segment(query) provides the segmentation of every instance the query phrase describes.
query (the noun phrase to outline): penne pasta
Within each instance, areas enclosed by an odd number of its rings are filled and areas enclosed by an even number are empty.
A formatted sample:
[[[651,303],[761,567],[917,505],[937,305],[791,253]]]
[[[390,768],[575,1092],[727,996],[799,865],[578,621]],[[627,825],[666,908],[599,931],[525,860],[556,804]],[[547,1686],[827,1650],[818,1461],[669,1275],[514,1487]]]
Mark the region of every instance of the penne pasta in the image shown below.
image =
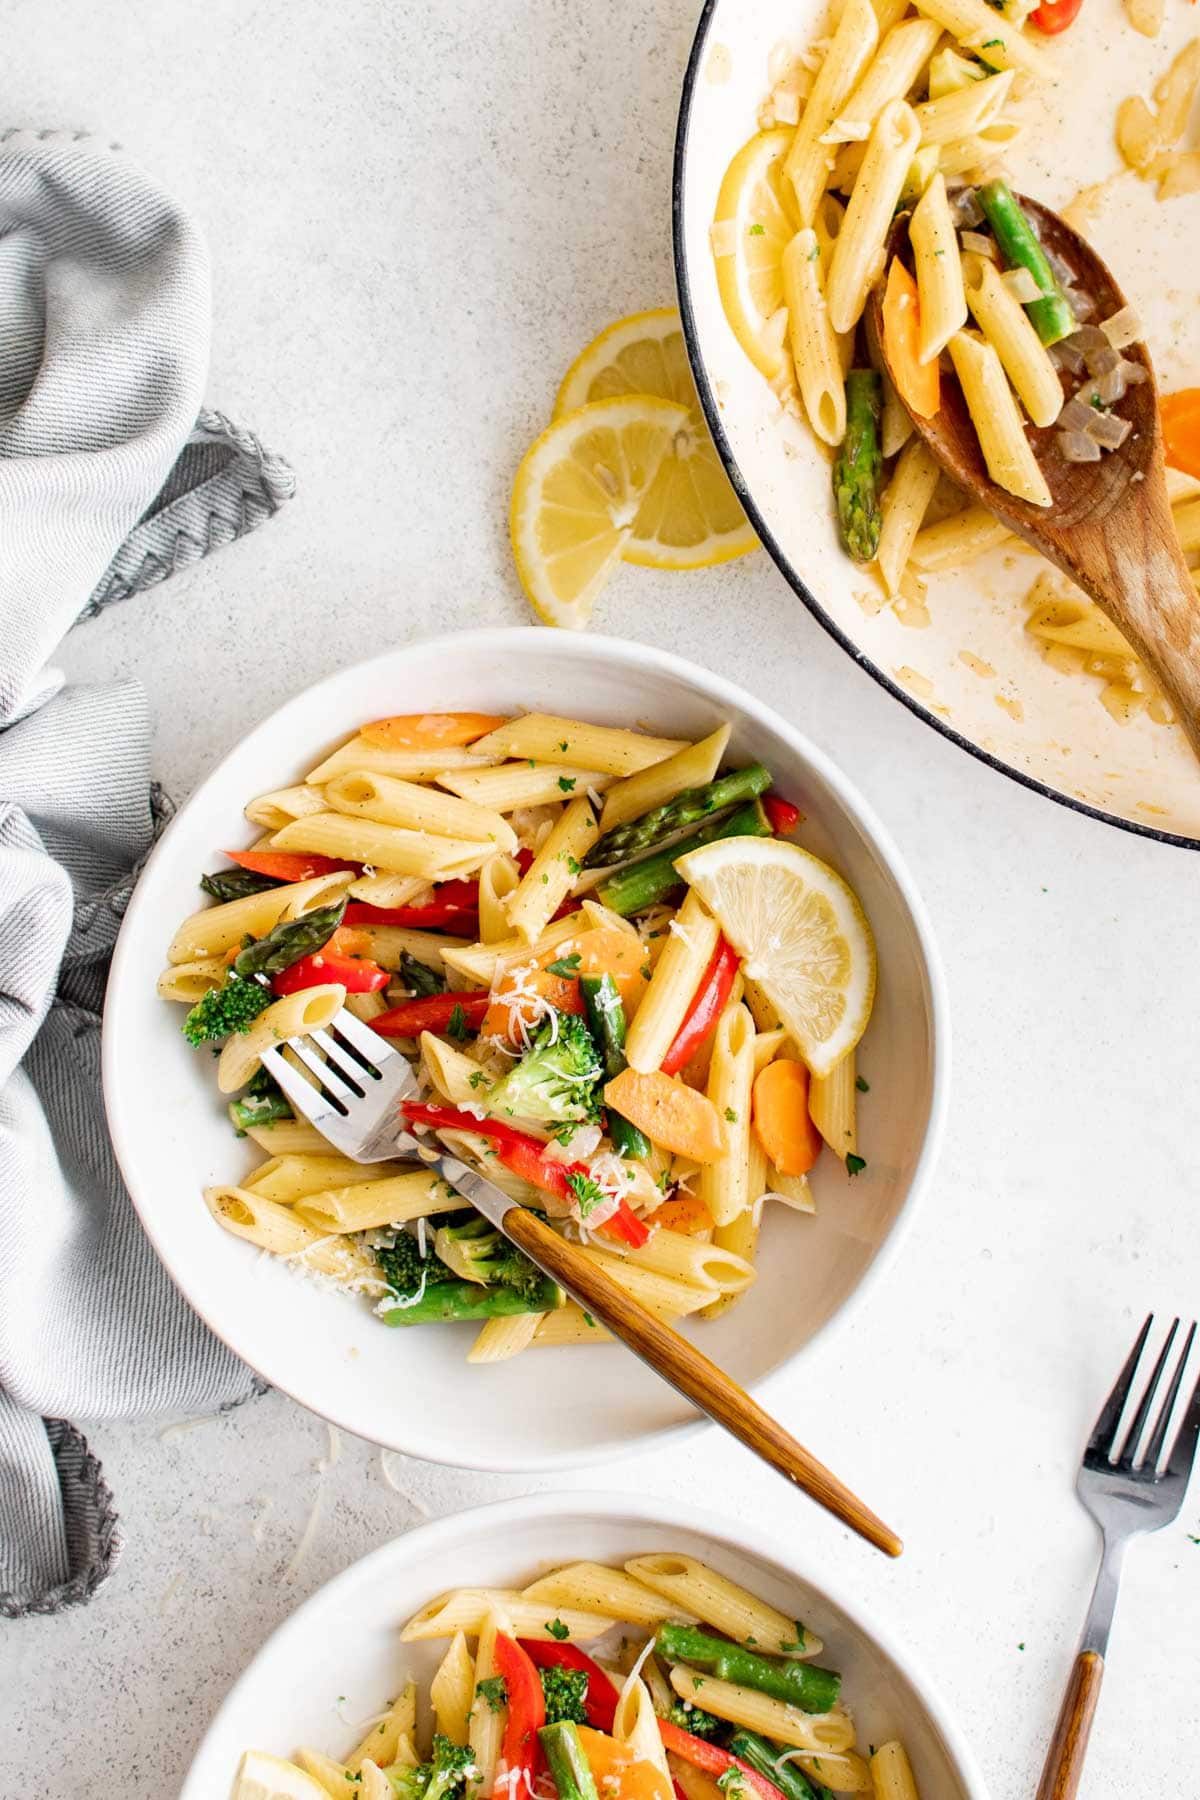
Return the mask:
[[[757,1732],[778,1742],[822,1755],[852,1748],[855,1740],[854,1729],[848,1715],[838,1709],[824,1714],[813,1714],[760,1692],[713,1676],[707,1676],[704,1681],[703,1698],[704,1710],[743,1728]],[[677,1694],[688,1699],[693,1699],[692,1671],[681,1664],[670,1671],[670,1680]]]
[[[508,1621],[502,1627],[511,1635],[541,1641],[554,1641],[559,1634],[548,1629],[551,1622],[564,1626],[569,1640],[584,1644],[604,1635],[616,1623],[613,1618],[589,1612],[558,1609],[548,1621],[544,1603],[526,1600],[519,1590],[487,1588],[459,1588],[439,1596],[415,1613],[400,1632],[400,1641],[407,1642],[450,1636],[461,1629],[468,1637],[479,1633],[490,1618]],[[481,1658],[477,1653],[477,1679],[482,1679]]]
[[[967,323],[968,313],[957,235],[948,202],[944,175],[936,172],[914,209],[909,228],[919,299],[920,324],[919,359],[924,364],[935,360],[947,346],[951,337]]]
[[[408,955],[436,973],[444,973],[450,968],[449,957],[464,945],[463,938],[437,934],[421,929],[387,925],[363,925],[354,927],[355,932],[361,932],[365,945],[365,954],[382,967],[391,971],[400,969],[403,956]]]
[[[668,1600],[624,1571],[596,1562],[583,1561],[558,1568],[523,1589],[523,1597],[542,1604],[598,1613],[625,1623],[654,1627],[666,1620],[694,1623],[694,1617],[683,1613]]]
[[[436,880],[474,873],[495,849],[490,842],[452,838],[383,823],[333,810],[293,821],[272,837],[272,847],[279,850],[306,851],[359,863],[378,869]]]
[[[984,0],[914,0],[919,13],[936,21],[952,36],[968,49],[977,52],[986,44],[987,50],[986,61],[998,70],[1019,69],[1044,81],[1054,81],[1055,65],[1046,55]]]
[[[332,1153],[328,1141],[318,1134],[319,1152],[313,1155],[301,1153],[277,1155],[255,1168],[244,1180],[243,1185],[268,1199],[287,1205],[335,1187],[343,1187],[403,1173],[404,1165],[398,1162],[366,1164]]]
[[[846,141],[865,140],[878,113],[892,100],[905,98],[933,53],[941,35],[941,27],[934,21],[918,16],[893,25],[881,42],[876,55],[822,140],[834,144]]]
[[[857,1071],[855,1054],[852,1050],[827,1076],[810,1078],[809,1113],[822,1138],[832,1151],[844,1161],[848,1154],[857,1154],[856,1114],[857,1110]]]
[[[831,322],[823,286],[821,248],[815,230],[805,227],[791,239],[784,252],[781,266],[788,316],[789,338],[799,393],[812,429],[823,442],[836,446],[845,435],[846,409],[841,347]]]
[[[347,1757],[345,1766],[351,1777],[361,1774],[368,1760],[378,1768],[395,1763],[400,1757],[402,1742],[411,1738],[415,1728],[416,1686],[409,1681],[400,1697],[383,1718],[373,1724],[353,1752]],[[390,1790],[390,1782],[383,1793]]]
[[[467,1740],[473,1754],[473,1763],[479,1793],[490,1795],[494,1793],[505,1718],[504,1709],[487,1703],[476,1705],[473,1698],[467,1717]],[[455,1636],[472,1628],[478,1635],[474,1664],[475,1696],[479,1695],[484,1683],[495,1680],[498,1672],[495,1655],[496,1638],[501,1632],[510,1637],[520,1627],[506,1608],[493,1603],[503,1596],[479,1595],[484,1606],[473,1627],[463,1626],[456,1629]],[[408,1640],[407,1627],[401,1639]]]
[[[910,1764],[903,1746],[898,1740],[891,1740],[878,1747],[871,1756],[869,1764],[874,1800],[920,1800]]]
[[[799,226],[812,227],[834,158],[824,140],[875,54],[879,39],[879,23],[869,0],[845,0],[837,27],[814,82],[785,161],[784,171],[794,190]]]
[[[949,350],[989,473],[998,486],[1035,506],[1050,507],[1053,498],[1026,436],[1020,414],[997,353],[990,344],[961,331],[951,339]]]
[[[752,1086],[754,1073],[754,1022],[746,1005],[737,1003],[727,1006],[716,1027],[707,1088],[708,1097],[726,1126],[726,1155],[701,1168],[698,1194],[719,1227],[742,1214],[748,1202],[748,1173]]]
[[[282,1119],[248,1127],[246,1135],[272,1158],[296,1154],[322,1153],[328,1151],[328,1140],[306,1121],[294,1119]]]
[[[528,714],[509,722],[475,744],[474,752],[488,756],[497,755],[583,767],[621,778],[631,775],[687,747],[684,740],[652,737],[639,731],[595,725],[554,715]]]
[[[210,957],[170,965],[158,978],[155,989],[161,998],[182,1003],[190,1008],[203,998],[204,994],[222,985],[228,974],[228,965],[222,957]]]
[[[938,483],[939,466],[921,439],[914,436],[904,448],[881,502],[882,524],[876,555],[880,574],[889,597],[896,596],[924,516]]]
[[[726,722],[702,740],[685,746],[674,754],[611,786],[606,793],[600,821],[600,831],[606,832],[662,805],[687,789],[707,784],[715,777],[726,752],[731,732],[731,726]]]
[[[306,1269],[325,1275],[343,1285],[378,1293],[385,1287],[374,1260],[364,1248],[343,1236],[324,1233],[299,1218],[293,1210],[266,1199],[247,1189],[226,1185],[204,1189],[204,1198],[213,1217],[225,1230],[277,1256],[299,1263]]]
[[[900,99],[885,105],[875,121],[835,247],[826,292],[831,324],[836,331],[849,331],[861,317],[870,287],[881,272],[884,243],[920,133],[913,109]]]
[[[346,990],[341,984],[331,983],[304,989],[276,1000],[255,1018],[247,1032],[228,1037],[217,1063],[217,1085],[220,1092],[231,1095],[245,1085],[258,1068],[261,1051],[323,1029],[331,1023],[345,1000]]]
[[[497,1317],[485,1320],[466,1358],[468,1363],[477,1365],[505,1361],[529,1348],[533,1341],[540,1321],[549,1315],[535,1313],[527,1313],[504,1317]]]
[[[646,1073],[658,1069],[672,1044],[717,945],[720,928],[694,891],[689,890],[676,919],[671,920],[668,936],[627,1034],[625,1057],[631,1067]]]
[[[354,875],[349,870],[343,875],[322,875],[219,904],[190,916],[177,930],[168,948],[168,961],[175,964],[222,956],[225,952],[241,944],[245,936],[263,937],[285,917],[296,917],[327,904],[345,891]]]
[[[1056,421],[1064,399],[1060,377],[1026,312],[1004,284],[995,265],[982,256],[970,254],[963,257],[966,302],[1034,424],[1045,427]]]
[[[485,768],[500,759],[481,752],[477,745],[466,748],[440,748],[435,745],[425,749],[395,749],[373,745],[360,735],[355,735],[316,766],[305,779],[308,786],[320,786],[339,775],[356,770],[389,775],[408,781],[433,781],[449,770],[468,770]]]
[[[381,908],[391,908],[416,904],[428,899],[433,890],[429,882],[419,876],[386,873],[363,876],[354,880],[347,891],[351,899],[368,903]]]
[[[523,878],[505,905],[510,926],[526,944],[532,944],[543,933],[554,913],[570,891],[586,856],[599,835],[595,816],[589,801],[581,796],[566,806]]]
[[[287,789],[277,790],[263,795],[250,802],[244,810],[244,816],[251,822],[272,831],[279,829],[290,820],[324,810],[325,802],[319,790],[304,783]]]
[[[795,1621],[697,1559],[685,1554],[663,1552],[627,1559],[624,1566],[628,1573],[704,1622],[741,1644],[752,1641],[764,1654],[809,1657],[820,1654],[822,1641]]]
[[[611,1334],[574,1302],[568,1302],[565,1306],[543,1316],[534,1332],[532,1347],[539,1348],[612,1343]]]
[[[429,1685],[436,1731],[456,1744],[468,1743],[469,1723],[476,1696],[475,1663],[467,1647],[465,1633],[457,1631]],[[492,1320],[492,1324],[508,1324],[516,1321]]]
[[[921,528],[913,542],[909,558],[910,566],[926,574],[956,568],[1012,539],[1012,531],[984,507],[972,505],[934,525]]]
[[[686,1316],[699,1311],[712,1299],[712,1288],[664,1274],[636,1262],[633,1258],[586,1245],[583,1253],[599,1265],[614,1282],[637,1299],[659,1319],[669,1319]]]
[[[342,813],[451,840],[490,842],[504,852],[514,853],[517,847],[516,833],[499,812],[429,787],[370,772],[354,771],[333,778],[324,789],[327,804]]]
[[[318,1229],[347,1234],[368,1231],[462,1209],[463,1198],[437,1175],[420,1169],[399,1175],[358,1182],[312,1194],[299,1203],[298,1210],[306,1221]],[[364,1165],[374,1169],[380,1165]]]
[[[979,135],[996,120],[1008,97],[1013,78],[1012,71],[1006,71],[949,92],[938,98],[918,104],[915,110],[922,145],[942,146]]]
[[[457,770],[447,771],[439,778],[439,784],[461,798],[500,813],[506,813],[529,807],[559,803],[573,794],[602,793],[611,786],[613,775],[577,766],[524,760],[519,762],[506,762],[481,771]]]
[[[520,876],[516,862],[508,855],[498,855],[489,859],[480,872],[479,887],[479,908],[480,940],[485,943],[499,942],[510,934],[505,904],[519,884]]]
[[[615,1247],[613,1252],[635,1265],[708,1290],[710,1299],[718,1294],[740,1293],[754,1281],[754,1270],[741,1256],[719,1244],[672,1230],[666,1226],[658,1226],[645,1244],[637,1247]]]

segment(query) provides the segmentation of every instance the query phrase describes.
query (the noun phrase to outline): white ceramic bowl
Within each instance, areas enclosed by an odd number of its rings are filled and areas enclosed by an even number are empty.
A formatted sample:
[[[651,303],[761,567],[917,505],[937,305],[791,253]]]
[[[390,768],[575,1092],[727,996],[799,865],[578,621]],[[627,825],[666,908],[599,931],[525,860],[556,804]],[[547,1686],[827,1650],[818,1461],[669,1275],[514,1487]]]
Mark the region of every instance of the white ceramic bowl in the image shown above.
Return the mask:
[[[246,834],[241,811],[251,796],[292,781],[363,721],[407,706],[569,711],[606,723],[650,722],[660,732],[699,737],[729,718],[734,760],[762,759],[809,816],[805,842],[840,865],[860,896],[878,939],[881,985],[861,1060],[880,1099],[863,1103],[870,1168],[854,1182],[827,1156],[816,1170],[817,1219],[772,1209],[755,1301],[696,1331],[705,1348],[743,1383],[756,1385],[782,1367],[876,1275],[933,1162],[946,1097],[947,1022],[941,975],[920,900],[884,829],[824,755],[754,698],[693,665],[631,644],[531,628],[458,634],[399,649],[337,674],[293,699],[246,737],[207,779],[170,825],[137,887],[116,948],[105,1018],[104,1083],[109,1123],[120,1164],[147,1231],[183,1294],[220,1337],[267,1380],[340,1427],[384,1445],[437,1461],[508,1471],[569,1466],[619,1453],[696,1419],[684,1402],[619,1346],[565,1348],[550,1382],[544,1351],[480,1369],[463,1362],[475,1326],[387,1330],[364,1302],[324,1290],[218,1228],[203,1205],[202,1186],[239,1177],[255,1158],[231,1133],[206,1056],[190,1050],[180,1032],[180,1012],[157,998],[154,985],[176,924],[202,901],[196,882],[222,847]],[[592,1380],[588,1407],[578,1407],[571,1379],[582,1357]]]
[[[681,314],[699,392],[720,453],[762,541],[800,598],[851,657],[917,715],[995,768],[1069,807],[1162,840],[1200,849],[1200,773],[1180,731],[1141,718],[1118,725],[1101,705],[1099,679],[1052,669],[1024,629],[1027,593],[1043,563],[1008,546],[930,584],[928,628],[906,629],[889,609],[867,617],[855,594],[874,586],[840,551],[833,522],[828,461],[803,424],[781,413],[767,383],[746,358],[724,318],[708,235],[722,175],[735,152],[756,132],[771,49],[784,40],[804,50],[826,30],[826,0],[706,0],[685,79],[676,146],[674,197],[675,259]],[[1150,40],[1131,30],[1119,0],[1091,0],[1074,28],[1044,44],[1070,78],[1021,101],[1029,130],[1009,159],[1015,186],[1057,208],[1119,168],[1112,137],[1116,106],[1125,95],[1149,92],[1196,25],[1185,8],[1169,10],[1162,34]],[[1195,281],[1200,195],[1161,205],[1151,184],[1127,175],[1102,194],[1086,229],[1142,319],[1162,389],[1193,385],[1200,369],[1200,316]]]
[[[771,1538],[740,1521],[735,1525],[689,1504],[618,1495],[554,1494],[491,1505],[423,1526],[362,1559],[319,1591],[274,1633],[225,1700],[197,1753],[180,1800],[214,1800],[229,1793],[241,1755],[249,1747],[287,1757],[303,1744],[343,1755],[355,1734],[334,1712],[334,1696],[345,1696],[343,1716],[353,1722],[376,1715],[408,1678],[426,1690],[445,1644],[401,1644],[397,1628],[427,1600],[455,1585],[512,1586],[563,1562],[585,1558],[617,1563],[633,1555],[671,1549],[697,1556],[812,1627],[825,1642],[820,1661],[841,1670],[861,1746],[901,1736],[911,1759],[922,1800],[988,1800],[982,1777],[926,1674],[915,1668],[911,1655],[862,1605],[789,1551],[784,1558]]]

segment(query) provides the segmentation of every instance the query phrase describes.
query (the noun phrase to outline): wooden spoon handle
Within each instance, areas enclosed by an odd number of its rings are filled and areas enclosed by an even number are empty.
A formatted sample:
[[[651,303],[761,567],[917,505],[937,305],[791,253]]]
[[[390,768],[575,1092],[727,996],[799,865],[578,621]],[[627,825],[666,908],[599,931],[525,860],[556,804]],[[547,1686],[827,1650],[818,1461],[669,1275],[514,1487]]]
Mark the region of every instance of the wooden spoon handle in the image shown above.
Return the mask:
[[[689,1400],[792,1483],[804,1491],[875,1546],[893,1556],[901,1554],[902,1541],[842,1483],[713,1362],[668,1324],[658,1319],[621,1287],[595,1262],[526,1209],[515,1205],[504,1215],[504,1232],[578,1301],[591,1314]]]
[[[1082,1774],[1092,1724],[1099,1696],[1104,1665],[1102,1657],[1095,1651],[1084,1651],[1077,1656],[1061,1708],[1035,1800],[1074,1800]]]

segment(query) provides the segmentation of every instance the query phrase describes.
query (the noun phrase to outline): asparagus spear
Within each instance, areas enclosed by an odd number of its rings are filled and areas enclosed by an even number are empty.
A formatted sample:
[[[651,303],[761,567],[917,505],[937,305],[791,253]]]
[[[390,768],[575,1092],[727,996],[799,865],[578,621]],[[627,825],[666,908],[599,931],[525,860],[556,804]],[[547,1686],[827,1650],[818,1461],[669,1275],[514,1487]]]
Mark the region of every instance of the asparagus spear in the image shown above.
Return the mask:
[[[841,1679],[837,1672],[799,1661],[774,1661],[751,1650],[689,1626],[664,1623],[657,1633],[657,1650],[669,1663],[684,1663],[741,1686],[752,1688],[809,1712],[827,1712],[836,1702]]]
[[[561,1721],[539,1729],[538,1736],[560,1800],[598,1800],[597,1788],[575,1722]]]
[[[588,1024],[602,1061],[605,1081],[612,1080],[626,1068],[625,1048],[626,1020],[620,995],[612,976],[606,973],[602,976],[582,976],[579,982]],[[618,1113],[608,1108],[608,1133],[619,1155],[644,1160],[650,1155],[651,1144],[643,1133]]]
[[[715,812],[751,799],[765,791],[771,785],[771,774],[762,764],[753,765],[731,772],[707,784],[682,791],[669,801],[637,818],[615,827],[599,839],[584,860],[585,867],[597,868],[625,861],[682,828],[701,821]]]
[[[385,1324],[394,1327],[468,1319],[479,1319],[556,1310],[563,1302],[563,1292],[549,1277],[544,1276],[526,1292],[499,1285],[490,1288],[473,1281],[431,1280],[421,1297],[406,1307],[397,1305],[379,1314]]]
[[[1005,181],[997,179],[981,185],[975,192],[1006,264],[1011,267],[1023,267],[1031,273],[1043,297],[1025,304],[1025,310],[1044,345],[1052,345],[1077,330],[1077,322],[1028,218]]]
[[[785,1753],[781,1747],[750,1731],[739,1730],[730,1738],[727,1748],[734,1755],[763,1775],[790,1800],[835,1800],[835,1796],[823,1785],[815,1782],[793,1762],[781,1760]]]
[[[840,535],[847,552],[858,562],[867,563],[876,555],[882,523],[879,501],[881,456],[878,430],[881,405],[881,385],[878,373],[872,369],[851,369],[846,378],[846,431],[833,466],[833,488]]]
[[[262,938],[245,946],[234,961],[233,968],[237,976],[272,975],[280,972],[301,958],[321,949],[340,925],[345,912],[346,902],[344,898],[330,906],[314,910],[294,920],[280,922]]]
[[[598,898],[612,910],[623,916],[629,916],[661,902],[681,883],[674,862],[688,852],[718,838],[742,836],[767,836],[773,833],[758,799],[719,820],[711,821],[665,850],[621,869],[597,889]]]
[[[230,870],[223,870],[203,875],[199,884],[202,890],[218,901],[224,902],[252,895],[280,885],[276,878],[252,871],[237,868]]]
[[[230,1103],[227,1112],[238,1136],[244,1136],[250,1126],[281,1119],[291,1119],[295,1115],[281,1089],[265,1067],[260,1067],[238,1098]]]
[[[447,988],[444,979],[434,970],[406,951],[401,951],[399,974],[403,983],[411,989],[414,995],[429,996],[442,993]]]

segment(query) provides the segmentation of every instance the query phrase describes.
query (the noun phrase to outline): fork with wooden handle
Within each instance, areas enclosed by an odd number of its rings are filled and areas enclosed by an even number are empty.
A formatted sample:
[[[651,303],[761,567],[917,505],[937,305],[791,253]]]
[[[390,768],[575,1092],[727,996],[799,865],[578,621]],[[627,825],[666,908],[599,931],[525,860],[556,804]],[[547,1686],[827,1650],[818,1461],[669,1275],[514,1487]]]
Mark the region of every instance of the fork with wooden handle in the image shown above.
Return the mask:
[[[278,1048],[268,1048],[260,1058],[296,1109],[345,1156],[366,1163],[398,1157],[418,1161],[436,1172],[593,1316],[673,1387],[777,1471],[878,1548],[895,1557],[902,1551],[901,1539],[709,1358],[615,1283],[600,1266],[531,1212],[435,1141],[420,1140],[404,1126],[402,1105],[419,1097],[416,1078],[407,1059],[343,1007],[328,1028],[288,1042],[293,1062]]]
[[[1090,1609],[1037,1794],[1037,1800],[1073,1800],[1078,1788],[1099,1693],[1125,1549],[1131,1537],[1162,1528],[1176,1518],[1182,1504],[1195,1457],[1200,1426],[1200,1379],[1196,1383],[1178,1432],[1162,1466],[1168,1430],[1196,1333],[1195,1322],[1190,1327],[1147,1442],[1143,1443],[1158,1388],[1168,1364],[1180,1321],[1173,1321],[1124,1438],[1118,1432],[1154,1320],[1148,1316],[1113,1389],[1105,1403],[1085,1451],[1077,1482],[1078,1495],[1103,1532],[1103,1556]]]

